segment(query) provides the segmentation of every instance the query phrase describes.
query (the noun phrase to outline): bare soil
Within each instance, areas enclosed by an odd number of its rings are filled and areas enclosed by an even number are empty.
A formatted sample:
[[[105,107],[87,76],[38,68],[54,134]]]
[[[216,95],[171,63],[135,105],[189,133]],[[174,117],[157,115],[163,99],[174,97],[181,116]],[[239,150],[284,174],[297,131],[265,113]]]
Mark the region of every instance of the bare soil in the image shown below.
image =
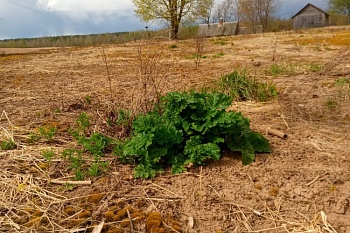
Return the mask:
[[[331,27],[311,30],[178,41],[171,41],[159,38],[122,44],[97,47],[36,49],[32,51],[0,49],[0,141],[14,139],[18,146],[13,150],[0,151],[2,167],[0,171],[0,232],[91,232],[95,226],[95,232],[100,232],[96,226],[103,222],[102,232],[339,232],[350,233],[350,89],[349,85],[350,73],[349,27]],[[123,164],[111,154],[105,156],[110,168],[103,176],[85,178],[92,184],[84,185],[62,185],[49,182],[54,179],[64,181],[73,180],[73,175],[60,155],[63,149],[78,146],[67,130],[76,126],[76,119],[82,111],[89,113],[93,120],[93,130],[115,138],[122,137],[126,132],[108,127],[106,120],[113,117],[116,109],[145,110],[144,100],[153,100],[155,89],[163,93],[171,91],[195,89],[236,69],[246,69],[247,73],[258,80],[275,84],[279,93],[278,97],[268,102],[233,102],[231,110],[239,111],[250,120],[252,129],[262,133],[268,138],[273,149],[272,154],[259,154],[251,165],[243,166],[239,154],[224,152],[221,160],[202,167],[190,167],[186,173],[172,176],[169,170],[151,180],[133,179],[133,165]],[[54,126],[57,130],[53,141],[40,140],[28,143],[30,136],[43,126]],[[49,148],[55,150],[55,157],[50,164],[43,158],[42,151]],[[267,127],[286,133],[288,138],[284,139],[267,133]],[[203,46],[202,57],[200,61],[192,57],[201,42]]]

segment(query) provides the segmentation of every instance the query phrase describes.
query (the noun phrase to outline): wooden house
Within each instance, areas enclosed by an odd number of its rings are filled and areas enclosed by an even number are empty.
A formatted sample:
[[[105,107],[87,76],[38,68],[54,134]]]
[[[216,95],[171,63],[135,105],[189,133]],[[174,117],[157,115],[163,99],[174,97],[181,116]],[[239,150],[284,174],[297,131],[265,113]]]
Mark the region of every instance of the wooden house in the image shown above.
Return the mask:
[[[293,21],[293,25],[294,29],[311,28],[316,27],[320,27],[329,25],[329,14],[317,7],[312,4],[308,3],[308,4],[292,17]]]

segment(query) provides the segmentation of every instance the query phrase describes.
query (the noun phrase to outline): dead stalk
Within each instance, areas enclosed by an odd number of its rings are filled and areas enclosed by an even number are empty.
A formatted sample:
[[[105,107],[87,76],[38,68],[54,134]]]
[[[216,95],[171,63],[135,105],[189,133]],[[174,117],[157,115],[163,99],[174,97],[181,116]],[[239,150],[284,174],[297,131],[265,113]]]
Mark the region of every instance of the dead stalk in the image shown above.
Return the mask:
[[[111,75],[109,69],[109,67],[106,54],[104,48],[103,48],[99,51],[101,51],[101,54],[103,61],[104,62],[107,74],[107,79],[109,84],[110,100],[112,102],[113,102],[113,98],[112,83]]]

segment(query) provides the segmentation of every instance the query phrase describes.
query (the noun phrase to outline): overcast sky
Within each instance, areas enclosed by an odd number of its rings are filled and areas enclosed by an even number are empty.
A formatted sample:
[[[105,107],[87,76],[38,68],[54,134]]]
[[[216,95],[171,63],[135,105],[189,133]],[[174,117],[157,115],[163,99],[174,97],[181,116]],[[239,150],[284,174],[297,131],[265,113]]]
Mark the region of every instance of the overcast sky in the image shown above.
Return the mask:
[[[0,0],[0,39],[25,38],[62,35],[87,34],[110,32],[133,31],[143,29],[147,25],[139,21],[134,14],[132,0]],[[281,0],[281,6],[279,16],[283,18],[288,18],[295,14],[308,3],[311,3],[322,9],[327,9],[327,0]]]

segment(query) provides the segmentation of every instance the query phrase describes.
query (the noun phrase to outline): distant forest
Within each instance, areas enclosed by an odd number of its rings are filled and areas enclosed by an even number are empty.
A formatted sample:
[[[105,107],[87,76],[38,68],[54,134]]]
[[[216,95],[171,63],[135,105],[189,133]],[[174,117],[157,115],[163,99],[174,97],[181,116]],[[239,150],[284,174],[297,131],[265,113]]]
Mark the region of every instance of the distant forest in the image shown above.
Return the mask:
[[[128,32],[108,33],[100,34],[78,35],[60,36],[56,36],[33,38],[28,38],[10,39],[0,40],[0,48],[25,48],[48,47],[55,47],[78,46],[93,46],[103,44],[114,44],[125,43],[133,40],[137,40],[142,38],[146,36],[144,31],[137,31],[135,32]]]
[[[93,46],[105,44],[120,44],[138,40],[143,39],[158,37],[164,37],[168,38],[168,30],[160,30],[156,31],[140,30],[141,31],[127,32],[107,33],[99,34],[79,35],[57,36],[53,36],[34,38],[26,38],[10,39],[0,40],[0,48],[27,48],[50,47],[56,47],[79,46]],[[196,34],[199,26],[185,27],[181,32],[180,39],[193,38]]]

